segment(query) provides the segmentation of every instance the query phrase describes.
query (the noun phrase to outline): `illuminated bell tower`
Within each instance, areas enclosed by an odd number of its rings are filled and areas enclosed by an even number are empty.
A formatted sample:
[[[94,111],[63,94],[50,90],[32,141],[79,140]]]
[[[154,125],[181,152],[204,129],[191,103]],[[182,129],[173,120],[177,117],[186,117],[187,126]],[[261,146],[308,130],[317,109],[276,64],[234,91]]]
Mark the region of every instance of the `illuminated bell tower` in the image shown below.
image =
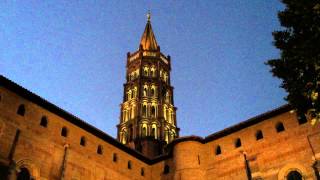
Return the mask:
[[[173,95],[173,88],[170,82],[171,61],[170,56],[166,56],[161,53],[152,29],[150,19],[150,13],[148,13],[147,23],[143,34],[141,38],[139,49],[133,53],[127,53],[126,78],[126,82],[124,86],[123,102],[121,105],[120,122],[117,126],[118,130],[118,140],[122,143],[130,147],[139,151],[149,157],[154,157],[163,153],[164,146],[179,136],[179,128],[177,127],[176,116],[176,107],[174,106]]]

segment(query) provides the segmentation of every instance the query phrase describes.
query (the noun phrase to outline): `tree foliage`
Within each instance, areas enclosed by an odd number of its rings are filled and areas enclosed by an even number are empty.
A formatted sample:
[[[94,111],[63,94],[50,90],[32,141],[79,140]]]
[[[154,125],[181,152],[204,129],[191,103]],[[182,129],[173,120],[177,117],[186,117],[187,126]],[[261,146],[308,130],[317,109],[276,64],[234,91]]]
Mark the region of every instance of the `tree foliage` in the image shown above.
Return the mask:
[[[320,80],[320,0],[281,0],[286,7],[283,11],[279,12],[278,17],[282,27],[284,27],[281,30],[273,32],[274,44],[281,52],[280,58],[267,61],[266,64],[270,65],[272,74],[282,80],[281,87],[285,89],[288,93],[287,97],[284,98],[296,109],[298,115],[306,115],[311,120],[313,124],[320,119],[320,104],[319,100]]]

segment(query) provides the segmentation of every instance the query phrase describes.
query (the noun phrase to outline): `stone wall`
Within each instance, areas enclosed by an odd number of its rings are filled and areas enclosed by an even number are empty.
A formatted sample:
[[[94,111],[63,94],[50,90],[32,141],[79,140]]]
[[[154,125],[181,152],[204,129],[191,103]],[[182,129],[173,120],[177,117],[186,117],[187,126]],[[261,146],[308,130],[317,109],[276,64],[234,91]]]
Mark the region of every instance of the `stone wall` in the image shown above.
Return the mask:
[[[17,164],[17,168],[22,167],[26,167],[31,170],[32,176],[36,179],[60,179],[62,163],[65,151],[63,146],[68,145],[65,170],[65,178],[70,179],[150,179],[151,173],[147,164],[133,156],[102,140],[69,122],[59,117],[3,88],[0,88],[1,99],[0,106],[0,157],[4,158],[8,157],[11,148],[14,140],[16,130],[20,129],[21,132],[18,140],[13,158]],[[17,109],[21,104],[25,104],[25,116],[17,115]],[[43,116],[46,116],[48,121],[47,127],[40,126],[40,121]],[[67,127],[68,131],[67,137],[61,136],[61,127]],[[86,140],[85,146],[80,146],[80,139],[83,135]],[[100,144],[103,147],[102,154],[97,154],[97,148]],[[116,162],[113,161],[113,154],[116,154],[117,158]],[[128,169],[128,161],[131,161],[131,169]],[[142,167],[144,172],[144,176],[140,175]]]
[[[294,170],[302,174],[304,179],[316,179],[316,171],[320,166],[320,131],[318,126],[313,127],[308,123],[299,124],[295,114],[288,112],[284,112],[244,128],[240,128],[217,138],[212,138],[212,135],[204,138],[194,136],[178,138],[170,144],[169,154],[153,159],[142,158],[140,154],[131,150],[117,142],[103,139],[54,113],[26,99],[4,87],[0,86],[0,167],[7,163],[9,154],[14,148],[13,159],[16,164],[16,169],[23,167],[27,168],[35,179],[61,179],[62,167],[64,179],[78,180],[83,179],[141,179],[164,180],[175,179],[179,180],[190,179],[248,179],[248,173],[255,179],[277,179],[284,180],[290,171]],[[22,116],[17,113],[18,108],[22,103],[25,107],[25,114]],[[276,126],[279,122],[283,123],[284,130],[277,133]],[[60,136],[62,127],[67,127],[67,137]],[[40,125],[42,117],[46,117],[48,122],[46,127]],[[256,140],[256,134],[259,129],[263,133],[263,138]],[[16,130],[20,129],[20,134],[14,149]],[[80,145],[80,138],[85,136],[85,145]],[[241,146],[235,147],[237,138],[241,140]],[[98,145],[102,147],[101,155],[97,151]],[[219,145],[222,153],[217,154],[216,149]],[[127,167],[130,160],[131,169]]]

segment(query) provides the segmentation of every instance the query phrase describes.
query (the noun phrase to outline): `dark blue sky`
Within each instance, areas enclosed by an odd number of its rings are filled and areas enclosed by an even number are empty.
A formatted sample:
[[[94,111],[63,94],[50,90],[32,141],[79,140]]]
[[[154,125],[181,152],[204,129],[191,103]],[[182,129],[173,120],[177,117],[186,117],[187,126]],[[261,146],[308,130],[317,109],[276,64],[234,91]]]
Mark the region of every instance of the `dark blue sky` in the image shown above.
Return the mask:
[[[171,56],[172,60],[171,81],[175,88],[174,95],[175,104],[178,108],[177,114],[178,125],[181,129],[181,135],[196,135],[205,136],[277,107],[285,103],[283,99],[285,92],[279,88],[280,81],[272,76],[264,62],[269,59],[279,57],[279,51],[273,47],[271,32],[280,28],[276,13],[284,7],[278,0],[258,1],[247,0],[177,1],[106,1],[102,0],[81,2],[75,1],[0,1],[0,73],[8,78],[111,135],[115,137],[120,105],[122,100],[125,71],[126,53],[136,51],[146,23],[146,12],[150,9],[152,14],[151,23],[162,52]]]

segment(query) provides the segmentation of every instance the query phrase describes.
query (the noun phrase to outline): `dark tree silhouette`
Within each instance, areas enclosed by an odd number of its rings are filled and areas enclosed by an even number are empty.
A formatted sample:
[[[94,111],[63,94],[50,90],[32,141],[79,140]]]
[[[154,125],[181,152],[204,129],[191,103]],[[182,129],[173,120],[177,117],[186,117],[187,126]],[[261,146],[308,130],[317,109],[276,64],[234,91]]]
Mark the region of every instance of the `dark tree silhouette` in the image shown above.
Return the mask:
[[[289,94],[285,98],[297,112],[300,117],[306,115],[313,125],[320,119],[320,104],[319,100],[320,80],[320,4],[319,0],[281,0],[285,6],[285,9],[277,14],[282,27],[281,30],[273,32],[274,44],[281,52],[280,58],[267,61],[266,64],[270,65],[272,74],[282,80],[281,87],[285,89]]]

